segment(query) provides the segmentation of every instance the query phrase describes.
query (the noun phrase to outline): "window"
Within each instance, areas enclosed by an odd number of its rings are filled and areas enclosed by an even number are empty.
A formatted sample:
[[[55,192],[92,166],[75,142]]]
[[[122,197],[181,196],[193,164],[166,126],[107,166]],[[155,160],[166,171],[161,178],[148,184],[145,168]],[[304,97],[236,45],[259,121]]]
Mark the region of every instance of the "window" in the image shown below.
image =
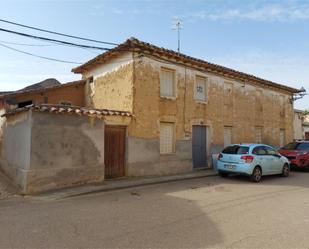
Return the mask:
[[[62,101],[61,100],[60,105],[70,106],[73,104],[71,102],[67,101]]]
[[[161,69],[160,82],[160,96],[165,97],[176,97],[175,88],[175,71],[163,68]]]
[[[252,154],[259,155],[266,155],[266,150],[264,146],[258,146],[253,149]]]
[[[31,100],[27,101],[19,102],[17,105],[18,108],[22,108],[33,104],[33,102],[34,101]]]
[[[232,127],[224,127],[224,147],[225,147],[231,144],[232,142]]]
[[[258,143],[262,143],[262,127],[255,127],[255,142]]]
[[[265,147],[267,154],[268,155],[278,155],[278,152],[274,149],[270,147]]]
[[[249,150],[249,147],[245,146],[233,145],[234,146],[229,146],[225,148],[222,152],[222,153],[227,154],[248,154]]]
[[[174,124],[172,123],[160,123],[160,154],[170,154],[174,152]]]
[[[207,98],[207,79],[205,78],[200,77],[196,77],[195,89],[194,93],[195,95],[195,99],[199,101],[206,102]]]

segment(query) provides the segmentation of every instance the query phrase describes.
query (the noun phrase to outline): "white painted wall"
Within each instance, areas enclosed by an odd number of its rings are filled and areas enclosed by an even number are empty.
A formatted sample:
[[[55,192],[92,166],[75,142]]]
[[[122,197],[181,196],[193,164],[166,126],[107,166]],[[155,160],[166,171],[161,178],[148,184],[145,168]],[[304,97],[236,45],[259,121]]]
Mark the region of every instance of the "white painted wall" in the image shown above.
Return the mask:
[[[133,60],[133,56],[132,52],[129,52],[122,55],[112,59],[107,62],[109,63],[105,63],[94,68],[83,74],[83,78],[87,78],[92,76],[94,80],[99,77],[105,75],[105,74],[110,72],[115,71],[121,67],[122,66],[131,63]]]

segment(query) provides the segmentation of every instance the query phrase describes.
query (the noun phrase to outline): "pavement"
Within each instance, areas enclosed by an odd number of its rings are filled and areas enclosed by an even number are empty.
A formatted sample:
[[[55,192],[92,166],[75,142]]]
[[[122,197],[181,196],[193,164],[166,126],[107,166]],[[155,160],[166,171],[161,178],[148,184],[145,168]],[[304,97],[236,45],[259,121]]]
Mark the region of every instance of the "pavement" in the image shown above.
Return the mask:
[[[143,186],[152,184],[156,184],[168,182],[184,180],[214,176],[218,174],[216,171],[210,169],[202,170],[198,170],[188,173],[174,175],[162,176],[148,177],[122,178],[118,179],[106,180],[100,184],[95,184],[87,185],[76,187],[62,189],[48,192],[36,195],[36,197],[40,199],[51,200],[55,200],[88,194],[93,193],[108,191],[126,188],[130,188],[139,186]]]
[[[31,197],[9,198],[0,201],[0,248],[281,248],[309,248],[309,214],[309,173],[292,172],[289,178],[277,176],[264,177],[260,183],[251,183],[247,177],[237,176],[222,178],[215,176],[176,181],[115,190],[84,195],[57,200],[47,200]]]

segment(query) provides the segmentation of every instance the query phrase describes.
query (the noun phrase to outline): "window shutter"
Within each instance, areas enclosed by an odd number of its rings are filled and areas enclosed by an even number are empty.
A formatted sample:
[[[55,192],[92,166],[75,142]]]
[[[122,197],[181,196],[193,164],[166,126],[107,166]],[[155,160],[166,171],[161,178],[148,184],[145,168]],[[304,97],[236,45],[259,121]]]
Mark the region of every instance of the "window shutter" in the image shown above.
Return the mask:
[[[174,149],[174,124],[170,123],[160,123],[160,154],[166,154],[173,153]]]
[[[163,69],[161,70],[160,87],[160,95],[162,96],[171,97],[175,97],[175,80],[174,71]]]

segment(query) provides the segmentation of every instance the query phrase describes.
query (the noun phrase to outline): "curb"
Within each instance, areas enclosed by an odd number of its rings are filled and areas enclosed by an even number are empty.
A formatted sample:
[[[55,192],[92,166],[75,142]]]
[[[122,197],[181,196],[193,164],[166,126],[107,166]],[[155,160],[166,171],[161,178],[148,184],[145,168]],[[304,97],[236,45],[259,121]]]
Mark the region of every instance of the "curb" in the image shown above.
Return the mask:
[[[55,192],[47,193],[35,196],[29,196],[29,197],[42,200],[58,200],[81,196],[85,195],[98,193],[101,192],[105,192],[130,188],[158,184],[170,182],[174,182],[184,180],[195,179],[207,177],[217,176],[219,174],[214,171],[210,172],[205,172],[197,174],[198,173],[192,173],[185,175],[178,175],[139,179],[135,180],[134,179],[124,180],[120,180],[113,182],[107,183],[106,185],[88,186],[78,187],[56,191]]]

